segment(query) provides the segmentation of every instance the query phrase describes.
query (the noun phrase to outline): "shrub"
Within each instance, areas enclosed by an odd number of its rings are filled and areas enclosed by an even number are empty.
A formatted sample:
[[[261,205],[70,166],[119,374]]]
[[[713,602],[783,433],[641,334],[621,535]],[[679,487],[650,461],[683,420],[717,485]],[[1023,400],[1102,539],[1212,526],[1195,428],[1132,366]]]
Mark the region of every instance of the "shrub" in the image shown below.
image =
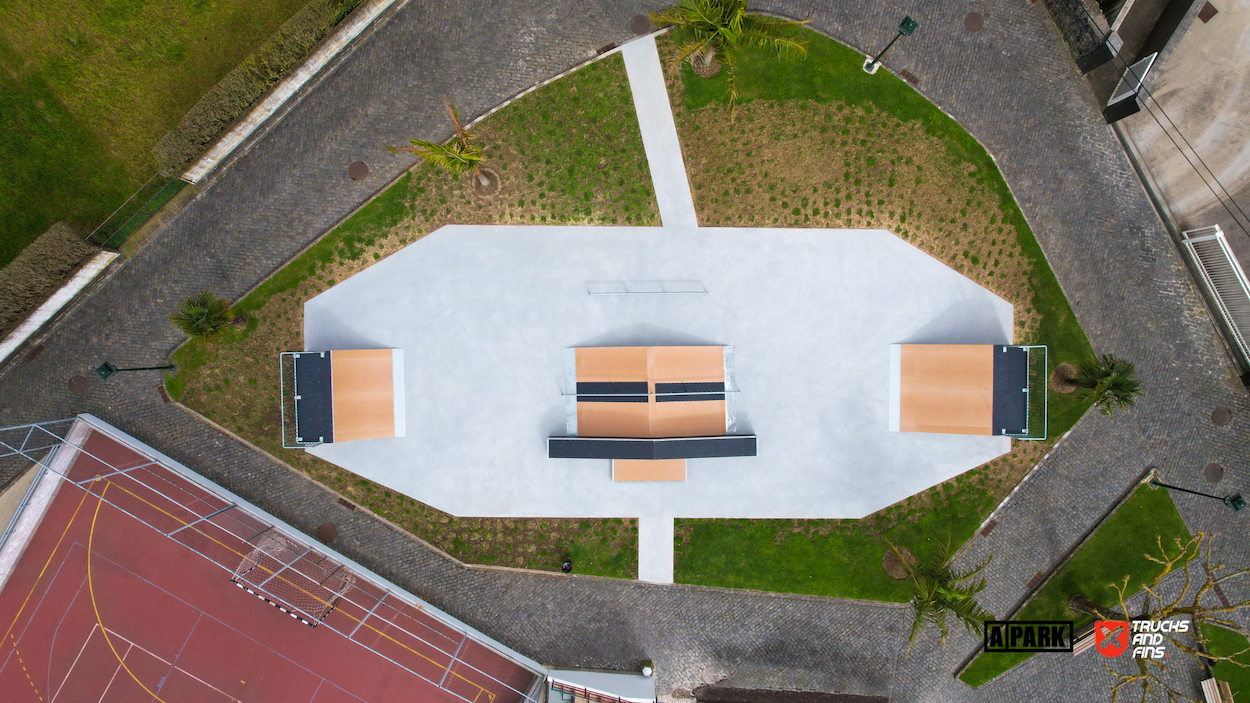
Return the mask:
[[[84,241],[87,235],[64,222],[58,222],[26,248],[12,261],[0,270],[0,336],[6,335],[16,327],[73,275],[81,265],[100,250]]]
[[[194,339],[209,340],[219,335],[235,319],[228,300],[218,298],[207,292],[203,292],[187,299],[181,303],[178,310],[170,316],[171,321],[181,331]]]

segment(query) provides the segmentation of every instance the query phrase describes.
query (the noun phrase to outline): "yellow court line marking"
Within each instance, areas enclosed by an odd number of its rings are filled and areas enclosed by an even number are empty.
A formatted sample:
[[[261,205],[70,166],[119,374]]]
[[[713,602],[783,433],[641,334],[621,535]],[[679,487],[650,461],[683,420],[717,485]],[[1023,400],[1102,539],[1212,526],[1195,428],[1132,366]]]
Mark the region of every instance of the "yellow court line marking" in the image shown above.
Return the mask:
[[[453,671],[449,671],[449,665],[443,665],[424,654],[410,647],[371,625],[343,611],[338,611],[345,617],[356,622],[361,622],[361,626],[392,642],[396,645],[429,662],[437,667],[446,671],[452,676],[478,689],[478,693],[473,697],[475,702],[484,692],[488,697],[487,703],[493,703],[496,697],[494,693],[486,689],[481,685]],[[115,486],[121,491],[148,505],[172,519],[184,525],[190,524],[124,487],[106,479],[105,491],[111,486]],[[190,529],[235,554],[240,558],[247,556],[233,547],[194,527]],[[277,578],[303,593],[309,597],[323,604],[328,603],[316,594],[310,592],[298,584],[278,575]],[[271,570],[260,564],[256,567],[267,573],[276,574]],[[92,527],[94,535],[94,518]],[[97,515],[99,507],[97,504]]]
[[[18,611],[11,622],[2,639],[11,637],[12,630],[25,608],[47,569],[57,552],[68,531],[73,524],[89,492],[84,490],[83,495],[79,503],[48,558]]]
[[[26,666],[18,648],[16,641],[10,633],[9,638],[13,645],[13,650],[16,655],[28,682],[41,702],[45,700],[38,690]]]
[[[104,496],[112,482],[105,481],[105,485],[99,496],[91,524],[89,535],[87,559],[87,579],[90,597],[97,623],[106,642],[120,665],[133,680],[158,703],[165,703],[157,694],[152,691],[131,671],[122,658],[117,652],[100,617],[94,593],[91,565],[91,559],[96,520],[98,516],[100,508],[104,503]]]

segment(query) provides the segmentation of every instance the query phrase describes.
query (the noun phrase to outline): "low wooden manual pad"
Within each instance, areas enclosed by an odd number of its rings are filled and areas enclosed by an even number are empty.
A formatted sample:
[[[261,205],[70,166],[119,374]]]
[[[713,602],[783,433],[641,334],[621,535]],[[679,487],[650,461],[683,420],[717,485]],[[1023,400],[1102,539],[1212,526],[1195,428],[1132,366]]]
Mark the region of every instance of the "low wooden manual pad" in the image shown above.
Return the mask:
[[[355,440],[394,437],[395,433],[392,369],[392,349],[336,350],[331,352],[334,437],[335,443]]]
[[[915,432],[984,435],[993,435],[994,345],[908,345],[901,346],[900,391],[900,431]]]
[[[638,460],[616,459],[613,462],[613,481],[618,482],[661,481],[686,481],[686,459],[650,460]]]

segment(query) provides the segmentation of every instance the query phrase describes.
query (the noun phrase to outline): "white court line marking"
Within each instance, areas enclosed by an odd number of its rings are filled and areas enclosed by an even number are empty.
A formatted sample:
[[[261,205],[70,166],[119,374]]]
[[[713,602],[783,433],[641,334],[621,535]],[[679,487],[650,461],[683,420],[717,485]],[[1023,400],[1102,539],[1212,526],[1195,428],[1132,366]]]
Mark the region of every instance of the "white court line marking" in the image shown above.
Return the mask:
[[[133,648],[133,644],[123,655],[115,671],[108,684],[102,693],[97,703],[102,703],[113,683],[116,679],[117,675],[122,669],[122,664]]]
[[[188,677],[220,694],[233,703],[244,703],[239,699],[235,698],[229,694],[203,680],[186,670],[132,642],[114,631],[105,629],[107,633],[112,636],[147,654],[163,664],[170,665],[172,669],[171,674],[175,671],[180,672]],[[170,676],[167,673],[166,680]]]
[[[218,693],[232,703],[243,703],[243,702],[173,663],[159,656],[112,630],[105,629],[106,634],[126,644],[128,648],[122,658],[123,662],[133,649],[137,649],[160,662],[171,667],[170,671],[166,676],[166,681],[175,672],[180,672],[189,678]],[[95,632],[101,628],[97,622],[92,628],[66,674],[49,703],[55,703],[60,693],[76,666]],[[122,668],[119,664],[97,703],[103,700]]]
[[[75,667],[91,638],[99,627],[98,623],[93,623],[92,629],[86,637],[80,650],[61,682],[58,686],[56,691],[52,697],[49,703],[55,703],[58,696]]]

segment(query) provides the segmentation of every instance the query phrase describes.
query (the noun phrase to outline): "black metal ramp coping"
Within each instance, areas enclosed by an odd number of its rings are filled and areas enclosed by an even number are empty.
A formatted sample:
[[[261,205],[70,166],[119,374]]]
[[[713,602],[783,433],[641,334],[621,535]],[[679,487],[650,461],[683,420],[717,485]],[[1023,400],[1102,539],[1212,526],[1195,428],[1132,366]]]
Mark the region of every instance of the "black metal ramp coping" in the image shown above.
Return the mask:
[[[295,378],[296,432],[298,442],[333,442],[333,418],[331,372],[331,353],[327,352],[307,352],[295,354]]]
[[[677,438],[628,438],[548,437],[549,458],[621,459],[650,460],[756,456],[756,435],[728,435],[724,436]]]
[[[657,402],[682,401],[708,401],[725,400],[725,382],[708,382],[704,383],[655,383]]]
[[[996,345],[994,349],[993,374],[993,397],[992,418],[994,434],[1002,435],[1025,435],[1028,428],[1028,352],[1023,347]]]

